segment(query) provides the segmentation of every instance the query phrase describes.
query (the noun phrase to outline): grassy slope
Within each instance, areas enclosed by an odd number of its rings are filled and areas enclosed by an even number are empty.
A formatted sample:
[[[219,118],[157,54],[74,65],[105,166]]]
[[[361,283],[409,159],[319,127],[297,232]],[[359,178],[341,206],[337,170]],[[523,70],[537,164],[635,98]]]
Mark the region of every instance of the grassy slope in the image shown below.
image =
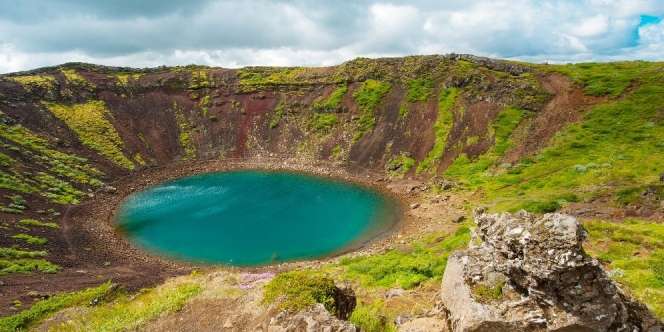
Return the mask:
[[[482,191],[486,197],[485,202],[495,210],[515,210],[523,208],[536,212],[554,210],[567,200],[589,200],[602,196],[614,196],[621,190],[656,183],[664,167],[664,115],[661,107],[664,103],[664,63],[629,62],[616,64],[585,64],[549,67],[543,69],[565,73],[584,86],[588,94],[610,96],[609,101],[596,106],[584,114],[582,121],[568,126],[556,134],[549,146],[532,157],[507,167],[499,167],[505,144],[509,146],[509,130],[514,127],[512,119],[518,120],[519,114],[508,115],[504,124],[501,118],[494,124],[496,144],[492,150],[476,160],[458,159],[445,174],[465,184],[466,189]]]

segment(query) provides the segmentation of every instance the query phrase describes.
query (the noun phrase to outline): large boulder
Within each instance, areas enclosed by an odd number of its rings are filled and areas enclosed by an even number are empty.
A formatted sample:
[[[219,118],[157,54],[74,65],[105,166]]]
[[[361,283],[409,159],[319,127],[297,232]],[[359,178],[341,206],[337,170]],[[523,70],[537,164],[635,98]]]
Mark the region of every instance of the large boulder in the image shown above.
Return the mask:
[[[453,255],[449,258],[442,284],[442,301],[447,310],[452,329],[458,331],[661,331],[663,326],[643,305],[630,299],[607,275],[598,262],[583,251],[582,244],[586,234],[574,217],[556,213],[537,216],[523,212],[515,214],[487,214],[480,211],[475,214],[476,229],[468,249]]]

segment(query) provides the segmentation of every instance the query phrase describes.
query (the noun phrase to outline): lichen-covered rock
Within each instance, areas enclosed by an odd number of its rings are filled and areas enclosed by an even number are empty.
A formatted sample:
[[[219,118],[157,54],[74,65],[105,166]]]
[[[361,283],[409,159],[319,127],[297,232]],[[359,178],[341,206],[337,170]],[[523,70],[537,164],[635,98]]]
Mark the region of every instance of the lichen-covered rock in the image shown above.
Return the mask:
[[[450,256],[442,284],[442,298],[454,331],[662,331],[661,322],[654,318],[644,306],[630,299],[609,278],[598,262],[583,251],[582,244],[586,233],[573,216],[559,214],[549,214],[539,217],[523,212],[515,214],[487,214],[479,212],[475,216],[476,228],[469,249]]]
[[[356,327],[350,323],[339,319],[328,312],[322,304],[317,304],[305,310],[295,313],[290,313],[286,311],[281,312],[270,320],[267,329],[268,332],[353,332],[357,331]]]

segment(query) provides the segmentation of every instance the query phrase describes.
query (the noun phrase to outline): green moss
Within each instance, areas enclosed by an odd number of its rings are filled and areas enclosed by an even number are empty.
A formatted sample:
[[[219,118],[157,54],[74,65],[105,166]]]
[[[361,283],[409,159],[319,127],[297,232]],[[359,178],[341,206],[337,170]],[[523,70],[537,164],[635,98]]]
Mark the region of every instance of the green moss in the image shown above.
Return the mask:
[[[401,119],[405,118],[409,112],[409,108],[407,104],[406,103],[402,103],[400,106],[399,111],[399,115]]]
[[[334,146],[331,151],[331,155],[333,159],[338,160],[341,158],[342,151],[342,147],[338,144]]]
[[[95,187],[100,187],[103,183],[97,178],[103,175],[103,173],[89,165],[87,159],[79,157],[75,155],[65,153],[54,149],[48,140],[36,135],[21,125],[13,125],[11,126],[0,123],[0,136],[12,144],[5,144],[6,148],[16,151],[22,155],[22,158],[27,159],[36,164],[40,164],[44,163],[48,164],[49,171],[59,176],[68,178],[78,183],[85,184]],[[23,183],[23,189],[18,191],[30,192],[31,190],[25,191],[26,187],[30,187],[28,180],[24,179],[18,174],[2,176],[6,179],[6,182]]]
[[[15,239],[20,240],[32,245],[43,245],[47,243],[48,241],[47,239],[42,237],[34,236],[27,234],[21,233],[19,234],[13,235],[12,238]]]
[[[53,222],[43,222],[38,220],[32,219],[22,219],[18,221],[19,225],[28,227],[31,226],[49,228],[58,229],[59,225]]]
[[[425,159],[421,161],[417,168],[417,173],[431,171],[437,161],[442,159],[445,149],[447,138],[453,124],[453,116],[452,109],[457,100],[458,90],[455,88],[451,88],[447,89],[444,89],[439,93],[438,114],[435,124],[434,122],[435,140],[434,145],[427,155]]]
[[[377,301],[370,304],[359,303],[350,316],[349,321],[359,328],[364,332],[393,332],[397,331],[396,327],[384,313],[383,302]]]
[[[190,71],[191,76],[188,88],[194,90],[206,88],[214,88],[214,83],[210,76],[209,70],[205,69],[194,69]]]
[[[348,279],[357,280],[365,287],[382,287],[386,288],[397,287],[408,289],[415,287],[425,281],[442,277],[447,263],[448,256],[455,250],[465,246],[470,241],[470,230],[464,226],[452,235],[433,234],[422,241],[414,243],[411,248],[404,250],[391,250],[381,254],[342,259],[339,265],[343,267],[343,276]]]
[[[338,119],[336,114],[324,113],[313,113],[311,123],[311,125],[314,131],[319,132],[326,133],[330,131],[337,123]]]
[[[108,282],[96,287],[87,289],[80,291],[69,293],[63,293],[55,295],[43,300],[36,302],[31,308],[11,316],[0,318],[0,331],[22,331],[29,328],[36,323],[48,317],[52,314],[62,309],[78,305],[85,305],[103,297],[113,289],[113,284]]]
[[[338,87],[326,98],[321,98],[317,100],[313,103],[313,110],[320,112],[331,112],[336,111],[340,108],[342,99],[348,90],[348,86],[345,84]]]
[[[380,103],[383,97],[389,92],[391,87],[389,83],[379,81],[370,79],[363,82],[361,86],[353,93],[353,97],[359,109],[360,115],[356,132],[354,136],[355,141],[359,140],[364,134],[373,129],[375,125],[375,110]]]
[[[584,247],[592,255],[597,257],[606,264],[612,278],[624,285],[631,294],[644,303],[660,318],[664,318],[664,225],[637,219],[628,219],[622,222],[611,222],[600,220],[585,221],[584,226],[589,233],[589,240]]]
[[[661,171],[664,167],[664,125],[661,116],[661,106],[664,102],[664,63],[634,63],[627,71],[611,74],[617,69],[607,65],[593,65],[595,71],[608,70],[604,74],[606,82],[599,80],[587,80],[587,84],[594,85],[596,90],[614,92],[626,81],[632,82],[633,90],[621,98],[600,104],[585,112],[580,122],[571,124],[556,134],[548,146],[531,158],[525,159],[490,178],[480,187],[486,196],[486,204],[491,205],[494,210],[518,210],[529,201],[548,202],[567,194],[574,193],[581,199],[614,195],[618,192],[632,188],[648,186],[658,182]],[[555,68],[580,71],[575,76],[583,77],[585,69],[575,66],[561,66]],[[613,75],[620,78],[613,81]]]
[[[408,88],[406,97],[407,101],[412,103],[417,102],[422,102],[427,100],[432,94],[434,85],[433,81],[429,78],[419,78],[408,81]]]
[[[386,165],[386,170],[390,176],[398,177],[402,177],[406,174],[415,166],[416,162],[408,153],[401,152],[403,153],[393,157]]]
[[[62,69],[60,70],[65,77],[66,81],[70,84],[89,88],[94,87],[94,84],[93,84],[89,82],[74,69]]]
[[[271,128],[276,128],[279,124],[285,115],[286,113],[285,106],[280,102],[275,108],[273,113],[270,119],[269,126]]]
[[[39,184],[40,194],[53,202],[60,204],[78,204],[84,195],[84,193],[74,187],[68,182],[62,180],[49,174],[41,172],[37,172],[35,179]]]
[[[9,167],[13,165],[16,161],[12,158],[5,154],[1,152],[0,153],[0,166],[5,167]]]
[[[584,86],[584,90],[587,94],[599,96],[605,95],[612,96],[618,96],[624,92],[640,75],[653,75],[649,73],[644,73],[644,71],[654,71],[659,64],[639,61],[630,61],[628,62],[592,63],[586,63],[570,64],[563,66],[548,66],[544,68],[547,70],[560,72],[569,76],[577,82]]]
[[[514,108],[506,108],[500,112],[491,125],[489,133],[494,139],[494,144],[488,151],[473,160],[469,159],[466,154],[462,154],[445,170],[445,175],[452,178],[456,181],[464,184],[473,189],[487,181],[491,181],[493,175],[487,171],[492,167],[496,166],[507,151],[515,144],[511,139],[512,131],[519,125],[528,112]],[[473,143],[467,141],[466,144],[469,145]]]
[[[281,309],[288,310],[297,311],[318,303],[323,304],[329,312],[335,312],[335,304],[334,297],[335,285],[333,280],[313,270],[297,270],[279,274],[265,285],[263,302],[266,304],[272,304],[276,302]]]
[[[134,164],[123,154],[124,143],[110,121],[111,115],[102,101],[91,101],[82,104],[66,105],[50,103],[46,104],[49,110],[53,114],[75,132],[82,143],[123,168],[134,169]]]
[[[143,75],[142,73],[117,73],[115,76],[118,85],[125,87],[127,87],[128,86],[130,82],[134,82],[139,80]]]
[[[42,258],[47,255],[47,251],[29,251],[12,248],[8,248],[0,247],[0,276],[15,273],[29,273],[33,272],[54,273],[59,271],[60,267]]]
[[[474,285],[471,290],[473,296],[478,302],[483,303],[487,303],[500,300],[503,296],[503,288],[506,282],[502,281],[492,285],[482,283]]]
[[[178,136],[180,144],[184,152],[182,159],[187,160],[194,159],[196,156],[196,148],[193,141],[192,133],[192,129],[191,125],[185,116],[183,110],[179,108],[177,104],[174,103],[173,109],[174,109],[175,118],[179,128],[179,136]]]
[[[188,300],[201,292],[202,288],[198,283],[182,283],[173,285],[168,283],[156,288],[143,290],[135,296],[121,296],[110,303],[93,307],[86,311],[75,313],[66,321],[52,327],[50,331],[105,331],[109,332],[118,331],[135,330],[151,320],[163,314],[179,310],[185,305]]]
[[[51,76],[45,75],[24,75],[20,76],[12,76],[8,78],[22,85],[26,90],[31,91],[35,89],[41,89],[49,91],[54,88],[55,82],[55,78]]]

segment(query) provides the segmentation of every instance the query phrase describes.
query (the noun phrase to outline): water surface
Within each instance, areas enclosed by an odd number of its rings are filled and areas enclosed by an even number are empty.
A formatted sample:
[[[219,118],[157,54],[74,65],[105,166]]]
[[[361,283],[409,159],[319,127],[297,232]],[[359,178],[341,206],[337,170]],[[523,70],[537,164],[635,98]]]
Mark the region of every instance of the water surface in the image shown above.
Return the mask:
[[[353,184],[298,173],[246,170],[240,171],[208,173],[170,181],[129,196],[121,206],[118,216],[118,225],[132,241],[150,251],[185,260],[234,265],[259,265],[291,260],[316,258],[335,253],[359,244],[375,236],[396,222],[398,210],[394,201],[373,190]]]

